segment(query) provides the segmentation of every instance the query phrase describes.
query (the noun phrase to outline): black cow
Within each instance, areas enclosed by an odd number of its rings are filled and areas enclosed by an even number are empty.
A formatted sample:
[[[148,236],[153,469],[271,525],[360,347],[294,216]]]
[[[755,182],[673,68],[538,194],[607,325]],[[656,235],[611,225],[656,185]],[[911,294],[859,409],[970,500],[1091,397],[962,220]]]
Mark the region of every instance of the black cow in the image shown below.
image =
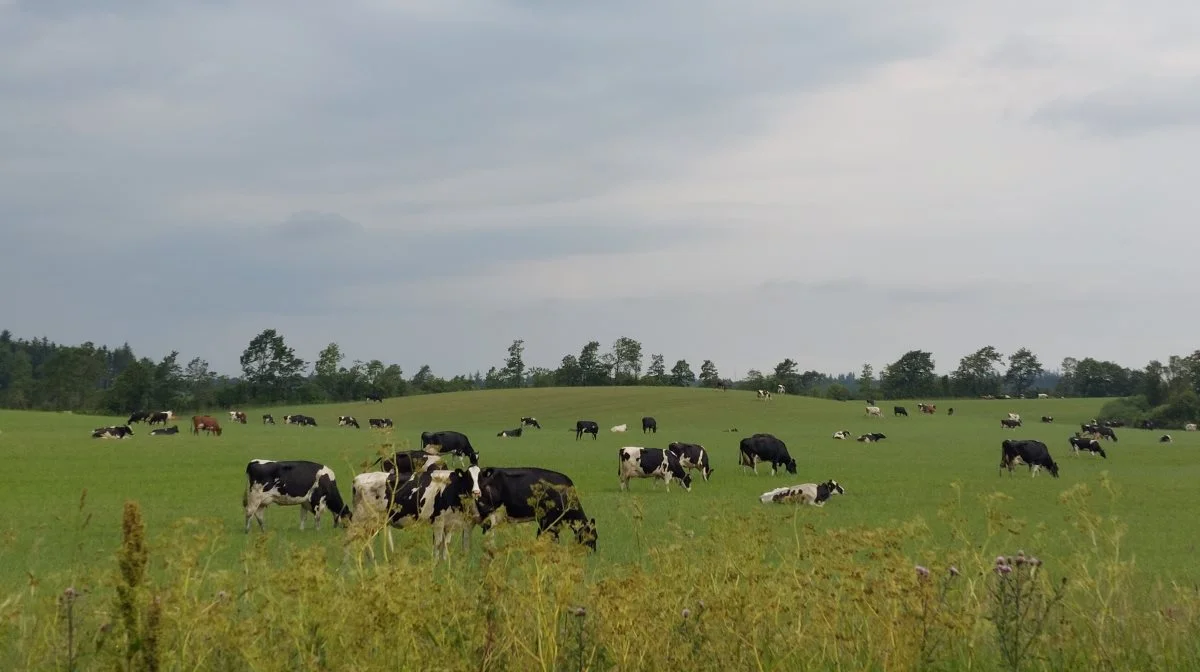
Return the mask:
[[[1101,445],[1101,442],[1094,438],[1084,437],[1077,432],[1074,437],[1069,437],[1069,442],[1073,454],[1077,456],[1080,451],[1086,451],[1092,453],[1093,455],[1097,454],[1106,459],[1107,455]]]
[[[884,434],[875,432],[877,433],[870,433],[862,435],[856,439],[859,442],[877,442],[883,439],[887,438]]]
[[[512,468],[488,468],[481,470],[479,481],[481,495],[476,502],[478,512],[482,520],[482,529],[485,536],[494,525],[506,520],[516,523],[537,521],[537,536],[548,531],[557,541],[560,527],[564,522],[573,529],[578,542],[595,551],[597,539],[595,518],[588,519],[580,502],[573,481],[567,476],[559,472],[534,467]]]
[[[478,465],[478,452],[474,449],[469,440],[464,434],[456,431],[439,431],[435,432],[423,432],[421,436],[423,449],[430,446],[436,446],[439,453],[447,453],[456,455],[460,460],[467,459],[472,466]]]
[[[541,429],[542,428],[540,424],[537,419],[533,417],[528,416],[520,418],[520,424],[522,427],[527,426],[531,426],[537,429]]]
[[[273,425],[276,424],[272,414],[264,414],[262,417],[262,421],[264,425],[269,424]]]
[[[597,422],[589,420],[578,420],[576,426],[576,440],[579,441],[583,434],[588,433],[592,434],[594,440],[598,438],[599,427]]]
[[[161,428],[152,430],[150,433],[151,436],[170,435],[177,434],[179,431],[178,425],[175,425],[169,428]]]
[[[1046,423],[1053,423],[1054,419],[1053,416],[1042,416],[1041,418],[1041,422]]]
[[[1159,442],[1162,443],[1172,443],[1173,441],[1172,437],[1168,434],[1165,434],[1160,437]]]
[[[382,403],[383,400],[380,394],[371,393],[366,395],[366,402],[373,402]]]
[[[418,473],[431,470],[435,468],[445,468],[445,462],[440,455],[421,450],[398,451],[389,457],[381,457],[375,460],[371,466],[379,464],[382,471],[406,474]]]
[[[1010,418],[1003,418],[1001,421],[1002,428],[1015,429],[1022,426],[1021,420],[1014,419]]]
[[[388,522],[392,527],[401,528],[420,522],[430,523],[434,531],[434,557],[448,559],[449,543],[453,530],[462,529],[464,551],[469,547],[469,532],[480,520],[475,500],[482,495],[479,485],[480,468],[474,465],[465,470],[434,470],[412,476],[393,472],[387,478],[384,501],[388,503]]]
[[[642,418],[642,428],[644,434],[648,432],[657,433],[657,424],[655,418],[648,416]]]
[[[151,417],[151,413],[144,411],[137,411],[132,413],[126,424],[131,425],[138,422],[145,422]]]
[[[326,509],[332,512],[334,528],[338,526],[341,520],[351,518],[351,510],[344,502],[338,490],[333,470],[322,464],[306,461],[278,461],[255,459],[246,465],[247,486],[243,499],[245,510],[245,532],[250,532],[252,518],[257,521],[261,530],[265,531],[264,509],[271,504],[287,506],[300,505],[300,530],[304,529],[308,513],[313,513],[316,527],[319,531],[321,514]]]
[[[690,492],[691,486],[691,476],[683,469],[677,456],[670,451],[656,448],[632,447],[619,448],[619,461],[618,474],[622,490],[627,490],[629,480],[633,478],[657,478],[663,480],[668,491],[671,478],[679,480],[684,489]]]
[[[784,465],[789,473],[797,474],[796,460],[791,457],[784,443],[772,434],[758,433],[741,440],[739,448],[740,452],[740,467],[752,467],[757,475],[757,462],[770,462],[772,466],[772,475],[775,475],[779,466]]]
[[[360,428],[360,426],[356,419],[352,416],[339,416],[338,425],[350,427],[351,426],[355,428]]]
[[[947,415],[949,416],[953,416],[954,414],[954,408],[952,407],[951,406],[948,410]]]
[[[157,424],[161,424],[165,426],[166,422],[170,419],[170,415],[166,412],[156,412],[151,414],[147,422],[147,424],[152,426]]]
[[[523,431],[523,427],[518,427],[516,428],[503,430],[496,435],[497,437],[504,438],[513,437],[518,438],[522,435]]]
[[[1153,430],[1158,428],[1158,423],[1152,420],[1147,419],[1140,422],[1138,428],[1145,430]]]
[[[128,425],[122,426],[113,426],[97,428],[92,432],[92,438],[113,439],[122,439],[128,436],[134,435],[134,433]]]
[[[1028,465],[1033,477],[1042,468],[1047,469],[1055,478],[1059,478],[1059,468],[1050,455],[1045,443],[1035,440],[1004,440],[1002,444],[1002,454],[1000,469],[1007,468],[1011,475],[1015,465],[1019,463]]]
[[[1114,431],[1111,427],[1101,425],[1095,428],[1095,433],[1105,440],[1110,439],[1115,442],[1119,441]]]
[[[684,469],[699,470],[706,482],[714,470],[711,466],[706,449],[701,444],[674,442],[669,444],[667,450],[675,455]]]
[[[368,422],[371,428],[390,428],[394,426],[393,421],[388,418],[369,418]]]
[[[908,414],[906,408],[902,406],[894,406],[894,416],[902,415],[908,418]]]

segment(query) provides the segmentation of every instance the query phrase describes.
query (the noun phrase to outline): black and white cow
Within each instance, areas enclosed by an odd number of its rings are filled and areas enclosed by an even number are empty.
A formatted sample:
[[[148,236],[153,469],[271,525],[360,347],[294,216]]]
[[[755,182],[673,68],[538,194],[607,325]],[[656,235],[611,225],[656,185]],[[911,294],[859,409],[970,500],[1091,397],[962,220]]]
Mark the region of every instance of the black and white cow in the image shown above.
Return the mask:
[[[1172,443],[1173,441],[1172,437],[1168,434],[1165,434],[1160,437],[1159,442],[1162,443]]]
[[[908,413],[905,407],[901,406],[894,406],[894,416],[903,416],[908,417]]]
[[[264,425],[268,424],[272,425],[276,424],[272,414],[264,414],[262,417],[262,421]]]
[[[772,469],[771,474],[775,475],[779,466],[783,465],[789,473],[793,474],[797,473],[797,461],[791,457],[784,442],[770,434],[758,433],[741,440],[739,447],[740,455],[739,465],[743,467],[752,467],[756,475],[758,462],[771,463]]]
[[[285,424],[292,424],[302,426],[309,426],[316,427],[317,425],[315,419],[310,416],[299,414],[292,415],[285,415],[284,420]]]
[[[358,421],[352,416],[339,416],[338,425],[341,426],[360,428]]]
[[[557,540],[561,525],[566,524],[575,531],[576,541],[595,551],[597,539],[596,521],[587,518],[572,480],[564,474],[546,469],[529,467],[515,468],[498,468],[490,467],[480,471],[479,482],[481,495],[476,502],[478,512],[482,520],[481,526],[485,536],[493,526],[505,521],[520,523],[536,521],[538,536],[547,531]]]
[[[1046,423],[1053,423],[1054,419],[1053,416],[1042,416],[1041,418],[1041,422]]]
[[[377,458],[371,466],[379,465],[382,471],[394,472],[405,474],[420,473],[438,468],[445,469],[445,462],[441,455],[420,450],[398,451],[390,456]]]
[[[520,424],[522,427],[529,426],[533,427],[537,429],[541,429],[542,428],[540,424],[535,417],[527,416],[520,419]]]
[[[1025,464],[1029,466],[1032,476],[1036,476],[1037,471],[1043,468],[1047,469],[1055,478],[1059,478],[1059,468],[1057,464],[1051,457],[1046,444],[1036,440],[1003,440],[1002,445],[1002,454],[1000,469],[1008,468],[1011,476],[1015,464]]]
[[[707,482],[714,470],[710,464],[709,457],[705,448],[699,444],[679,442],[671,442],[666,450],[674,454],[683,468],[689,470],[699,470]]]
[[[171,414],[165,411],[152,413],[147,422],[147,424],[152,426],[158,424],[165,426],[167,422],[171,419]]]
[[[859,436],[856,440],[859,442],[863,442],[868,443],[877,442],[888,437],[881,433],[869,433]]]
[[[512,437],[517,438],[521,437],[523,431],[523,427],[518,427],[516,428],[503,430],[495,436],[502,438],[507,438]]]
[[[92,438],[111,439],[122,439],[134,435],[133,430],[127,424],[122,426],[112,426],[97,428],[92,432]]]
[[[350,508],[345,504],[338,490],[333,470],[322,464],[306,461],[279,461],[256,459],[246,465],[247,486],[243,499],[245,510],[245,532],[250,532],[252,518],[257,521],[261,530],[265,531],[265,510],[268,505],[300,506],[300,529],[304,530],[308,513],[314,514],[316,530],[320,528],[321,513],[327,509],[332,512],[334,528],[338,526],[342,518],[349,520],[352,516]]]
[[[691,477],[683,468],[677,456],[673,453],[663,449],[639,447],[623,447],[618,450],[619,462],[618,474],[622,490],[627,490],[629,480],[633,478],[656,478],[664,481],[668,492],[671,478],[679,480],[684,489],[690,492],[691,486]]]
[[[354,520],[369,523],[374,519],[383,524],[388,551],[394,550],[394,542],[391,531],[391,526],[386,524],[388,508],[387,495],[387,480],[392,474],[388,471],[358,473],[352,481],[352,515]],[[373,559],[374,553],[372,545],[367,545],[367,552]],[[411,477],[411,474],[402,474],[401,479],[405,476]]]
[[[1187,423],[1184,427],[1185,432],[1186,431],[1197,431],[1197,424],[1195,423]]]
[[[1000,420],[1002,428],[1010,429],[1015,429],[1022,426],[1022,422],[1018,419],[1015,420],[1011,418],[1004,418]]]
[[[1101,425],[1101,426],[1096,427],[1095,433],[1105,440],[1110,439],[1114,442],[1118,441],[1117,437],[1114,431],[1111,427]]]
[[[576,424],[576,440],[578,441],[585,433],[593,435],[595,441],[598,437],[599,426],[597,422],[589,420],[578,420]]]
[[[1084,437],[1079,433],[1072,437],[1069,437],[1069,445],[1071,446],[1072,454],[1076,456],[1082,451],[1090,452],[1094,455],[1097,454],[1106,459],[1107,456],[1099,440],[1089,437]]]
[[[370,427],[379,429],[384,428],[390,428],[394,426],[392,420],[388,418],[369,418],[368,422]]]
[[[375,393],[371,393],[366,395],[366,402],[373,402],[382,403],[383,399],[381,395]]]
[[[393,527],[402,528],[419,523],[429,523],[433,528],[435,558],[449,560],[449,543],[454,531],[461,530],[464,551],[469,550],[470,530],[481,521],[475,501],[482,495],[479,485],[480,467],[473,465],[465,469],[435,470],[411,476],[392,472],[387,478],[384,499],[388,504],[388,522]]]
[[[840,430],[833,433],[832,438],[840,440],[844,440],[849,438],[852,434],[847,430]]]
[[[791,486],[786,486],[769,491],[760,495],[760,501],[765,504],[774,503],[794,503],[803,505],[807,504],[823,507],[825,503],[832,495],[845,493],[844,488],[834,480],[829,480],[823,483],[808,483]]]
[[[770,391],[764,390],[757,390],[757,399],[769,400],[773,397]]]
[[[452,454],[458,457],[460,461],[467,460],[473,465],[478,465],[479,453],[474,449],[466,435],[456,431],[445,430],[434,432],[423,432],[421,436],[422,442],[422,448],[435,447],[439,453]]]
[[[161,428],[152,430],[150,433],[151,436],[170,435],[178,434],[179,430],[178,425],[175,425],[169,428]]]
[[[657,433],[657,424],[656,419],[650,416],[646,416],[642,418],[642,428],[644,434],[650,432]]]
[[[144,411],[137,411],[132,413],[127,421],[126,425],[131,425],[140,422],[148,421],[151,416],[151,413]]]

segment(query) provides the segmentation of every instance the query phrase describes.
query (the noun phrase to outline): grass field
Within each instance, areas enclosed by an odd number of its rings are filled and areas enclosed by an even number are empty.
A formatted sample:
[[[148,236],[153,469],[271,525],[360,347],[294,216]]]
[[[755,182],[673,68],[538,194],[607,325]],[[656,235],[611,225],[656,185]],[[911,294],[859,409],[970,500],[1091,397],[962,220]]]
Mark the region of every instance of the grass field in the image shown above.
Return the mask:
[[[821,529],[888,526],[921,517],[937,534],[946,530],[936,511],[952,495],[951,482],[959,481],[965,508],[977,506],[977,496],[999,491],[1015,498],[1009,508],[1032,525],[1061,526],[1058,494],[1077,482],[1097,483],[1106,470],[1121,493],[1113,512],[1131,527],[1123,547],[1146,573],[1165,579],[1193,580],[1200,577],[1194,554],[1200,528],[1194,485],[1200,473],[1200,434],[1176,432],[1174,445],[1157,444],[1160,432],[1118,430],[1119,443],[1109,446],[1109,460],[1068,454],[1066,439],[1080,422],[1093,418],[1104,400],[939,401],[935,416],[921,416],[909,401],[910,417],[891,417],[887,401],[883,420],[866,418],[861,403],[783,396],[760,402],[752,393],[660,388],[594,388],[471,392],[308,407],[267,409],[278,418],[290,411],[316,416],[319,428],[260,425],[261,409],[247,409],[250,425],[225,425],[223,437],[192,436],[184,418],[179,436],[151,437],[141,424],[135,437],[121,441],[91,440],[89,430],[124,419],[61,414],[0,412],[0,453],[5,467],[5,516],[0,584],[11,585],[108,560],[117,546],[122,503],[129,499],[141,502],[151,540],[181,518],[210,519],[225,536],[213,562],[234,564],[247,543],[240,504],[246,462],[253,458],[317,460],[335,468],[344,498],[349,502],[351,481],[386,441],[414,444],[423,430],[457,429],[469,435],[485,466],[539,466],[562,471],[575,479],[588,514],[597,518],[600,534],[596,565],[642,559],[658,525],[704,535],[714,515],[779,521],[780,535],[792,536],[792,508],[763,506],[756,496],[775,486],[833,478],[848,490],[822,510],[808,508],[798,514]],[[626,445],[664,446],[674,440],[702,443],[709,449],[716,471],[707,484],[696,473],[692,493],[646,480],[632,481],[630,493],[618,490],[616,448]],[[737,441],[753,432],[771,432],[783,439],[800,465],[798,475],[744,474],[737,465]],[[1062,468],[1062,477],[997,474],[1000,441],[1018,436],[1045,441]],[[292,545],[328,547],[336,561],[339,535],[326,522],[320,531],[298,529],[298,508],[272,508],[266,513],[272,552],[290,554]],[[544,426],[513,440],[494,437],[499,430],[516,426],[521,415],[536,415]],[[832,431],[881,431],[889,437],[878,445],[831,439]],[[430,552],[428,533],[404,531],[396,537],[416,557]],[[574,441],[573,424],[578,418],[596,419],[603,428],[598,440]],[[396,424],[391,436],[367,429],[367,417],[391,417]],[[1026,427],[1016,431],[1002,430],[998,420],[1010,411],[1021,413]],[[639,419],[646,414],[658,418],[659,434],[642,437]],[[363,430],[336,427],[337,415],[355,414]],[[79,500],[84,489],[90,522],[80,531]],[[609,426],[628,422],[629,434],[609,433]],[[635,534],[634,515],[645,515],[643,535]],[[533,535],[533,528],[520,525],[505,534]],[[1037,422],[1042,414],[1054,415],[1054,425]],[[1053,535],[1041,554],[1055,553]],[[974,522],[982,537],[984,521]]]

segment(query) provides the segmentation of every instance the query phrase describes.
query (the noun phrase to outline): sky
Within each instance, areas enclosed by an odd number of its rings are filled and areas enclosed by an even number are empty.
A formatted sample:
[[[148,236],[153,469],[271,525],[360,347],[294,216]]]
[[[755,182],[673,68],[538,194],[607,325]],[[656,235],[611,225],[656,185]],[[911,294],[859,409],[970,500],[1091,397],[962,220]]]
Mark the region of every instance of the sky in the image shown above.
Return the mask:
[[[929,350],[943,373],[979,347],[1030,348],[1052,369],[1066,356],[1110,359],[1131,367],[1197,350],[1200,229],[1195,157],[1200,146],[1200,3],[1177,0],[967,3],[950,0],[504,2],[447,0],[385,1],[0,0],[0,328],[64,343],[127,343],[156,360],[174,349],[236,375],[240,353],[262,329],[276,328],[308,362],[334,341],[348,358],[398,363],[410,376],[423,363],[444,376],[502,365],[510,342],[524,339],[526,364],[552,367],[589,341],[632,337],[668,359],[713,360],[724,377],[792,358],[803,368],[835,373],[882,367],[910,349]]]

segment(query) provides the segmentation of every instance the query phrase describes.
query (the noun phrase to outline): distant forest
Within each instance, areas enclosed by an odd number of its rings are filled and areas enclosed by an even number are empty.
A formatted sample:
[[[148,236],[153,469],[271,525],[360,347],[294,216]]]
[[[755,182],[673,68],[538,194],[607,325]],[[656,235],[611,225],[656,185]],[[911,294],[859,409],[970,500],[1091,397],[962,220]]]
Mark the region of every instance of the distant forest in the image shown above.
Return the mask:
[[[841,400],[939,398],[1020,397],[1041,393],[1064,397],[1123,397],[1119,410],[1130,423],[1150,416],[1168,423],[1196,420],[1200,406],[1200,350],[1134,369],[1088,357],[1064,359],[1057,370],[1047,371],[1034,353],[1022,347],[1006,357],[990,345],[962,358],[950,375],[936,375],[932,352],[917,350],[906,352],[878,372],[868,363],[858,372],[834,374],[802,369],[796,360],[785,358],[768,371],[750,370],[739,381],[722,377],[714,360],[703,360],[695,371],[691,362],[680,358],[668,367],[665,354],[644,354],[641,342],[629,337],[618,338],[606,352],[598,341],[587,342],[577,354],[565,354],[556,369],[526,365],[523,339],[512,342],[500,367],[443,378],[424,365],[407,379],[399,366],[378,360],[346,362],[338,343],[329,343],[311,362],[299,357],[277,330],[267,328],[250,341],[240,357],[242,376],[218,375],[198,356],[183,364],[177,351],[158,361],[136,355],[127,343],[115,348],[93,344],[63,345],[43,339],[15,339],[9,330],[0,331],[0,407],[14,409],[60,410],[122,414],[145,409],[167,409],[184,412],[252,405],[303,404],[364,399],[371,392],[385,397],[500,388],[582,386],[642,386],[715,387],[723,383],[733,389],[774,391],[782,384],[786,393]]]

